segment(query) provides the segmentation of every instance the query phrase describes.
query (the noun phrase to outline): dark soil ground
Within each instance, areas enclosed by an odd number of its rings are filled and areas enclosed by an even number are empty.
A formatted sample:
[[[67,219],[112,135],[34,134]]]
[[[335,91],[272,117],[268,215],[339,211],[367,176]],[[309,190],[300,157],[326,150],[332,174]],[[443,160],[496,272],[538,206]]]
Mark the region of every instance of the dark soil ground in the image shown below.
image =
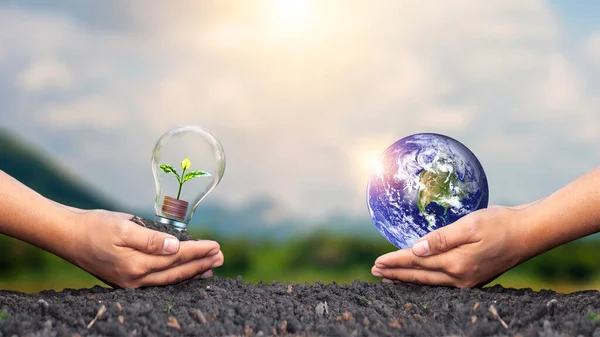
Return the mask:
[[[563,294],[547,291],[535,292],[529,289],[506,289],[500,286],[481,289],[460,289],[411,285],[356,282],[347,285],[331,284],[256,284],[245,282],[239,276],[237,280],[217,278],[194,281],[177,285],[140,289],[110,289],[99,287],[78,290],[66,289],[60,292],[44,291],[37,294],[27,294],[0,290],[0,337],[15,336],[256,336],[290,335],[311,336],[585,336],[600,337],[600,290]],[[181,239],[191,239],[186,233],[179,233]]]

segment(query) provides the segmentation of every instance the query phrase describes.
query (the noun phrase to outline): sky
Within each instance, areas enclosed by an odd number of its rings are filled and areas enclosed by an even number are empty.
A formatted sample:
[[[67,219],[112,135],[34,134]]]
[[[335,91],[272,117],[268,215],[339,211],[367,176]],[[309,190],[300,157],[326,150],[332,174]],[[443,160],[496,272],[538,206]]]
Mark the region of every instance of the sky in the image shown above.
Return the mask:
[[[558,189],[600,163],[600,22],[593,16],[600,8],[595,1],[472,0],[442,1],[261,0],[169,1],[141,0],[119,1],[0,1],[0,124],[59,159],[61,167],[125,206],[145,209],[152,207],[155,189],[149,160],[156,141],[165,132],[180,124],[197,124],[211,131],[221,141],[227,157],[227,167],[222,182],[206,199],[236,207],[263,195],[277,200],[278,212],[315,218],[337,213],[363,217],[368,215],[365,199],[366,182],[377,157],[396,140],[418,132],[435,132],[451,136],[466,145],[480,159],[489,180],[490,204],[517,204],[533,201]]]

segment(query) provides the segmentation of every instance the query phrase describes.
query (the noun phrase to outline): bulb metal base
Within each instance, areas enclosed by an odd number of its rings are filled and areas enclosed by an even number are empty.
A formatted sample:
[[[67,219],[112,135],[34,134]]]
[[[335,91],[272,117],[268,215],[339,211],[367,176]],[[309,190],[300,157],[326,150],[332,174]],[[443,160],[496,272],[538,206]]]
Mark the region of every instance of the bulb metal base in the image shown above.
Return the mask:
[[[156,215],[155,218],[155,222],[158,223],[172,226],[176,229],[180,231],[185,231],[187,228],[187,224],[182,222],[163,217]]]

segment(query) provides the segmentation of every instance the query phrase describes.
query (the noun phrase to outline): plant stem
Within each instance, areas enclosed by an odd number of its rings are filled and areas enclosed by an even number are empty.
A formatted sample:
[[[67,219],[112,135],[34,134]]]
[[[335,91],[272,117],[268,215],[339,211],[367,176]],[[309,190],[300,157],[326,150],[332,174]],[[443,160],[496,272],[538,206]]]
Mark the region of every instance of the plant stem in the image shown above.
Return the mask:
[[[179,181],[180,186],[179,187],[178,195],[177,196],[177,200],[179,200],[182,188],[183,182],[184,184],[183,178],[184,180],[185,169],[183,169],[182,172],[181,177]]]
[[[180,183],[179,192],[178,190],[177,200],[179,200],[181,191],[182,189],[182,185],[184,184]]]

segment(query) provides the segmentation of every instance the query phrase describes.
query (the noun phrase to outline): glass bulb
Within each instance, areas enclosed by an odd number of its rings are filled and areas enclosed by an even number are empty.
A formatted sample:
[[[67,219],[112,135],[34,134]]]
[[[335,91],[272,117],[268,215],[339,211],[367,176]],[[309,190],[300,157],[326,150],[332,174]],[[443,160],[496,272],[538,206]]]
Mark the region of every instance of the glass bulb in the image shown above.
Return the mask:
[[[212,133],[196,125],[182,125],[170,130],[160,137],[154,148],[152,156],[152,169],[156,187],[156,196],[154,205],[156,222],[171,225],[180,230],[185,230],[199,203],[211,192],[215,189],[224,174],[226,162],[224,151],[220,142]]]

